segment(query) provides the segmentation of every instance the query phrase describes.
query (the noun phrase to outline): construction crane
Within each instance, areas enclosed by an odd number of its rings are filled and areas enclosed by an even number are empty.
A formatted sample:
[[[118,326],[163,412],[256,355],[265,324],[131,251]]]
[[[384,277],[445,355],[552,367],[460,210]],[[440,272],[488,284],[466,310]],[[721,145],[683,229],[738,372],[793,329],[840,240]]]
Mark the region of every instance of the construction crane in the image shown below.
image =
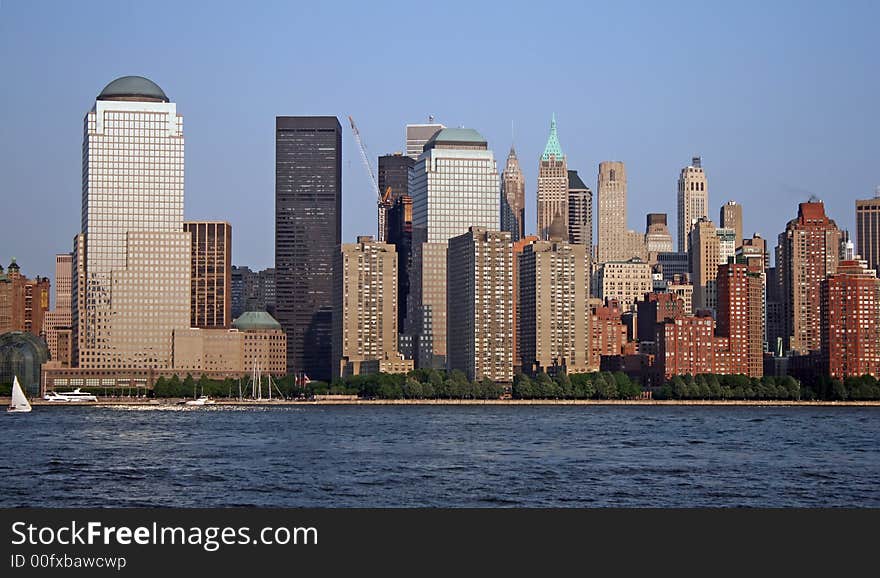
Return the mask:
[[[349,119],[352,132],[357,142],[363,163],[370,178],[373,193],[376,197],[377,201],[378,223],[378,231],[377,240],[380,242],[385,242],[387,213],[391,206],[391,187],[387,187],[383,194],[380,190],[367,154],[366,147],[361,138],[359,130],[356,125],[353,117],[349,115]]]

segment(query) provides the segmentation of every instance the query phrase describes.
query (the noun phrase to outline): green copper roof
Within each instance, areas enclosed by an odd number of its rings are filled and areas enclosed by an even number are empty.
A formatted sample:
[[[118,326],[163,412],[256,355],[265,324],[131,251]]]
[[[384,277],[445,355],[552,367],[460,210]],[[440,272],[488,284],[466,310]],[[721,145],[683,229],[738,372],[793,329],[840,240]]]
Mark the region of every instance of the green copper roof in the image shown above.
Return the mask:
[[[244,313],[233,321],[233,327],[241,331],[254,330],[260,330],[281,329],[281,325],[268,313],[264,311],[250,311]]]
[[[557,160],[561,160],[564,156],[557,134],[557,126],[554,112],[552,116],[550,130],[550,134],[543,154],[540,160],[549,160],[552,154]]]
[[[424,145],[423,150],[428,150],[436,144],[467,144],[465,145],[478,144],[487,145],[487,141],[480,133],[473,129],[465,128],[444,128],[435,133]]]

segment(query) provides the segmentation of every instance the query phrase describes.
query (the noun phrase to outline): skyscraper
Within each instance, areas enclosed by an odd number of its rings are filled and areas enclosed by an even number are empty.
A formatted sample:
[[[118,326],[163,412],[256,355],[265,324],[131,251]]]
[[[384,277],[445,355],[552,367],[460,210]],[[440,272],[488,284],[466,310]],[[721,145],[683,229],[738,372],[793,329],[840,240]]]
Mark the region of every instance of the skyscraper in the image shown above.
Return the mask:
[[[718,267],[717,278],[717,331],[719,335],[728,338],[728,350],[716,353],[729,356],[728,369],[731,373],[744,374],[754,377],[761,377],[763,373],[763,351],[764,329],[763,294],[764,281],[763,258],[753,257],[742,263],[726,263]]]
[[[384,196],[390,187],[390,194],[384,206],[386,212],[384,222],[385,229],[380,240],[388,241],[390,225],[388,216],[397,198],[408,195],[408,177],[409,171],[415,162],[411,157],[405,156],[398,152],[393,154],[378,157],[378,170],[377,177],[379,192]]]
[[[789,221],[784,232],[779,235],[777,255],[777,273],[781,278],[783,313],[783,349],[804,354],[821,349],[820,321],[820,282],[837,270],[841,232],[834,221],[827,217],[823,202],[816,200],[798,204],[798,218]]]
[[[43,331],[50,353],[50,359],[54,361],[59,359],[58,342],[58,331],[62,329],[70,329],[72,321],[72,253],[56,254],[55,281],[54,289],[55,295],[55,309],[44,312]]]
[[[374,241],[371,236],[359,236],[356,243],[343,244],[337,256],[337,274],[334,292],[333,372],[334,377],[361,373],[360,362],[397,358],[397,297],[398,265],[397,256],[393,245]]]
[[[511,235],[505,231],[492,231],[472,226],[468,232],[449,240],[449,249],[447,280],[448,302],[456,304],[449,308],[447,334],[456,336],[448,342],[448,368],[462,370],[470,380],[490,379],[494,381],[511,383],[513,379],[513,267]]]
[[[590,310],[588,306],[590,281],[589,256],[585,245],[556,241],[538,241],[525,247],[519,259],[518,338],[521,359],[516,361],[531,373],[564,368],[567,373],[583,373],[589,370],[590,333],[589,328]]]
[[[658,253],[669,253],[673,252],[673,241],[667,225],[667,215],[664,213],[648,213],[646,220],[646,224],[645,241],[646,249],[649,255],[649,261],[655,261]]]
[[[446,367],[446,312],[446,255],[448,239],[467,233],[471,225],[497,232],[500,228],[500,183],[494,156],[485,139],[476,130],[447,128],[436,133],[425,145],[425,150],[412,170],[411,193],[413,200],[413,262],[407,318],[408,332],[413,338],[417,366]]]
[[[501,179],[502,208],[501,215],[501,230],[510,231],[514,242],[525,237],[525,181],[513,145],[511,147]]]
[[[580,178],[576,170],[568,170],[568,242],[586,246],[586,252],[588,256],[592,256],[592,192]]]
[[[431,122],[428,124],[406,124],[406,155],[416,162],[422,153],[424,144],[435,134],[446,127],[444,125]]]
[[[192,245],[191,270],[191,327],[208,328],[228,328],[232,323],[231,306],[231,281],[232,267],[231,263],[232,235],[231,225],[226,222],[184,222],[184,230],[190,233]]]
[[[568,216],[568,180],[567,161],[558,139],[555,114],[551,118],[550,133],[544,151],[539,162],[539,171],[537,195],[537,225],[539,238],[548,240],[550,227],[554,220],[559,220],[566,231],[565,238],[567,238]]]
[[[105,87],[84,120],[82,187],[82,230],[74,248],[75,261],[82,260],[82,277],[74,276],[78,295],[73,300],[78,366],[85,369],[128,369],[142,368],[171,369],[173,331],[190,327],[191,235],[183,230],[184,174],[183,118],[160,87],[144,77],[128,76],[116,79]]]
[[[821,347],[822,369],[825,374],[837,379],[868,374],[880,377],[880,283],[874,270],[867,268],[864,261],[841,261],[836,272],[821,281]]]
[[[718,266],[722,264],[720,243],[721,239],[713,222],[706,217],[701,217],[694,225],[690,233],[689,249],[691,254],[691,279],[694,286],[693,307],[695,311],[702,310],[710,310],[714,312],[717,304],[717,278]]]
[[[287,335],[287,370],[296,373],[304,372],[312,379],[329,380],[332,372],[332,322],[334,263],[341,241],[341,196],[342,192],[341,153],[341,127],[336,117],[276,117],[276,181],[275,264],[277,300],[276,315]]]
[[[599,263],[616,260],[624,260],[629,258],[626,249],[628,245],[627,238],[627,183],[624,163],[616,161],[606,161],[599,164],[597,195],[598,199],[598,244],[597,251]]]
[[[868,269],[880,270],[880,187],[877,187],[875,198],[866,200],[856,200],[856,229],[857,253],[867,261]]]
[[[701,157],[693,157],[691,164],[681,169],[678,185],[678,252],[687,252],[689,247],[689,236],[697,221],[702,217],[708,218],[708,186],[705,172],[701,166]]]
[[[734,230],[735,234],[735,248],[741,247],[743,240],[743,212],[742,205],[733,201],[729,201],[720,208],[720,227]]]
[[[412,198],[408,195],[402,195],[397,197],[388,215],[388,221],[389,231],[387,239],[388,244],[394,245],[398,261],[398,272],[397,329],[399,334],[404,332],[408,298],[410,291],[410,274],[412,266],[412,248],[413,244],[412,229]],[[411,350],[406,353],[411,356]]]

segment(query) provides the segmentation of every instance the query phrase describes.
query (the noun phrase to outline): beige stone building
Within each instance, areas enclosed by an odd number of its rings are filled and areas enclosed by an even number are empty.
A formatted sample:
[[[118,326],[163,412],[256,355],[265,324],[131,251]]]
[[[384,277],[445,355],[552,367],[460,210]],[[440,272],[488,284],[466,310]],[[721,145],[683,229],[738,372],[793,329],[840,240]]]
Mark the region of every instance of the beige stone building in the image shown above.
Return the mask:
[[[697,311],[706,309],[714,311],[717,305],[717,277],[718,267],[721,263],[721,239],[713,222],[706,217],[702,217],[696,223],[690,234],[690,246],[692,266],[691,277],[694,286],[693,309]]]
[[[673,252],[673,240],[668,228],[667,217],[666,213],[649,213],[646,218],[645,249],[648,255],[647,260],[652,264],[657,263],[657,254],[662,252],[667,253]]]
[[[633,255],[627,255],[631,247],[627,240],[627,181],[624,163],[616,161],[606,161],[599,164],[597,195],[597,218],[598,228],[597,251],[597,263],[619,260],[626,260]]]
[[[398,359],[397,311],[398,261],[395,245],[375,241],[372,236],[359,236],[356,243],[344,243],[337,255],[336,278],[334,292],[334,319],[333,342],[334,378],[348,374],[357,374],[357,371],[345,370],[348,364],[367,360]]]
[[[558,220],[565,231],[565,238],[568,238],[568,178],[567,161],[558,139],[555,115],[551,119],[550,134],[543,153],[539,162],[539,171],[537,195],[537,218],[538,236],[542,239],[548,239],[551,225],[554,221]]]
[[[55,281],[54,289],[55,295],[55,308],[44,313],[43,331],[50,354],[50,360],[59,360],[58,337],[58,331],[62,329],[70,329],[72,321],[72,311],[71,306],[72,292],[72,253],[56,254]]]
[[[513,244],[509,232],[487,230],[479,227],[471,227],[468,232],[449,240],[447,279],[447,301],[455,306],[449,308],[447,334],[456,337],[448,342],[448,368],[462,370],[471,381],[487,378],[497,382],[511,383],[513,379]]]
[[[703,217],[708,218],[708,185],[705,172],[701,165],[701,157],[694,157],[691,164],[681,169],[678,184],[678,252],[688,252],[690,240],[689,236],[697,221]]]
[[[741,204],[731,200],[722,205],[720,211],[720,228],[732,229],[735,233],[735,249],[741,246],[744,240],[743,231],[743,208]]]
[[[612,261],[603,263],[599,271],[599,286],[600,298],[606,302],[617,301],[622,311],[627,312],[632,310],[636,302],[644,298],[645,294],[653,291],[653,283],[650,263],[637,258],[633,258],[626,261]]]
[[[563,366],[568,373],[586,373],[590,367],[589,321],[590,317],[589,298],[590,275],[589,256],[586,245],[552,241],[539,241],[524,247],[518,265],[519,287],[517,331],[522,370],[533,373]]]
[[[685,313],[689,316],[693,314],[693,301],[694,287],[692,283],[686,278],[676,275],[674,279],[668,284],[667,288],[668,292],[672,293],[682,300]]]
[[[508,209],[507,218],[510,222],[505,222],[505,214],[502,210],[502,230],[511,231],[514,239],[522,239],[525,235],[525,179],[520,167],[514,147],[511,146],[504,170],[501,177],[502,193]]]

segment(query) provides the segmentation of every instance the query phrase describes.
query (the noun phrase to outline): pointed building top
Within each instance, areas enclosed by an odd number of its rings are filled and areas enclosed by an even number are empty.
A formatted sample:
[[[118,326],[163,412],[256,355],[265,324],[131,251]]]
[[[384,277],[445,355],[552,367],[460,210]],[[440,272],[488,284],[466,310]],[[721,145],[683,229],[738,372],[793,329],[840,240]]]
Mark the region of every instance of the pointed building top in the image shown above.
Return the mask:
[[[557,160],[561,160],[564,156],[557,134],[557,127],[555,113],[553,113],[551,121],[550,134],[543,154],[540,160],[550,160],[551,155],[555,157]]]

